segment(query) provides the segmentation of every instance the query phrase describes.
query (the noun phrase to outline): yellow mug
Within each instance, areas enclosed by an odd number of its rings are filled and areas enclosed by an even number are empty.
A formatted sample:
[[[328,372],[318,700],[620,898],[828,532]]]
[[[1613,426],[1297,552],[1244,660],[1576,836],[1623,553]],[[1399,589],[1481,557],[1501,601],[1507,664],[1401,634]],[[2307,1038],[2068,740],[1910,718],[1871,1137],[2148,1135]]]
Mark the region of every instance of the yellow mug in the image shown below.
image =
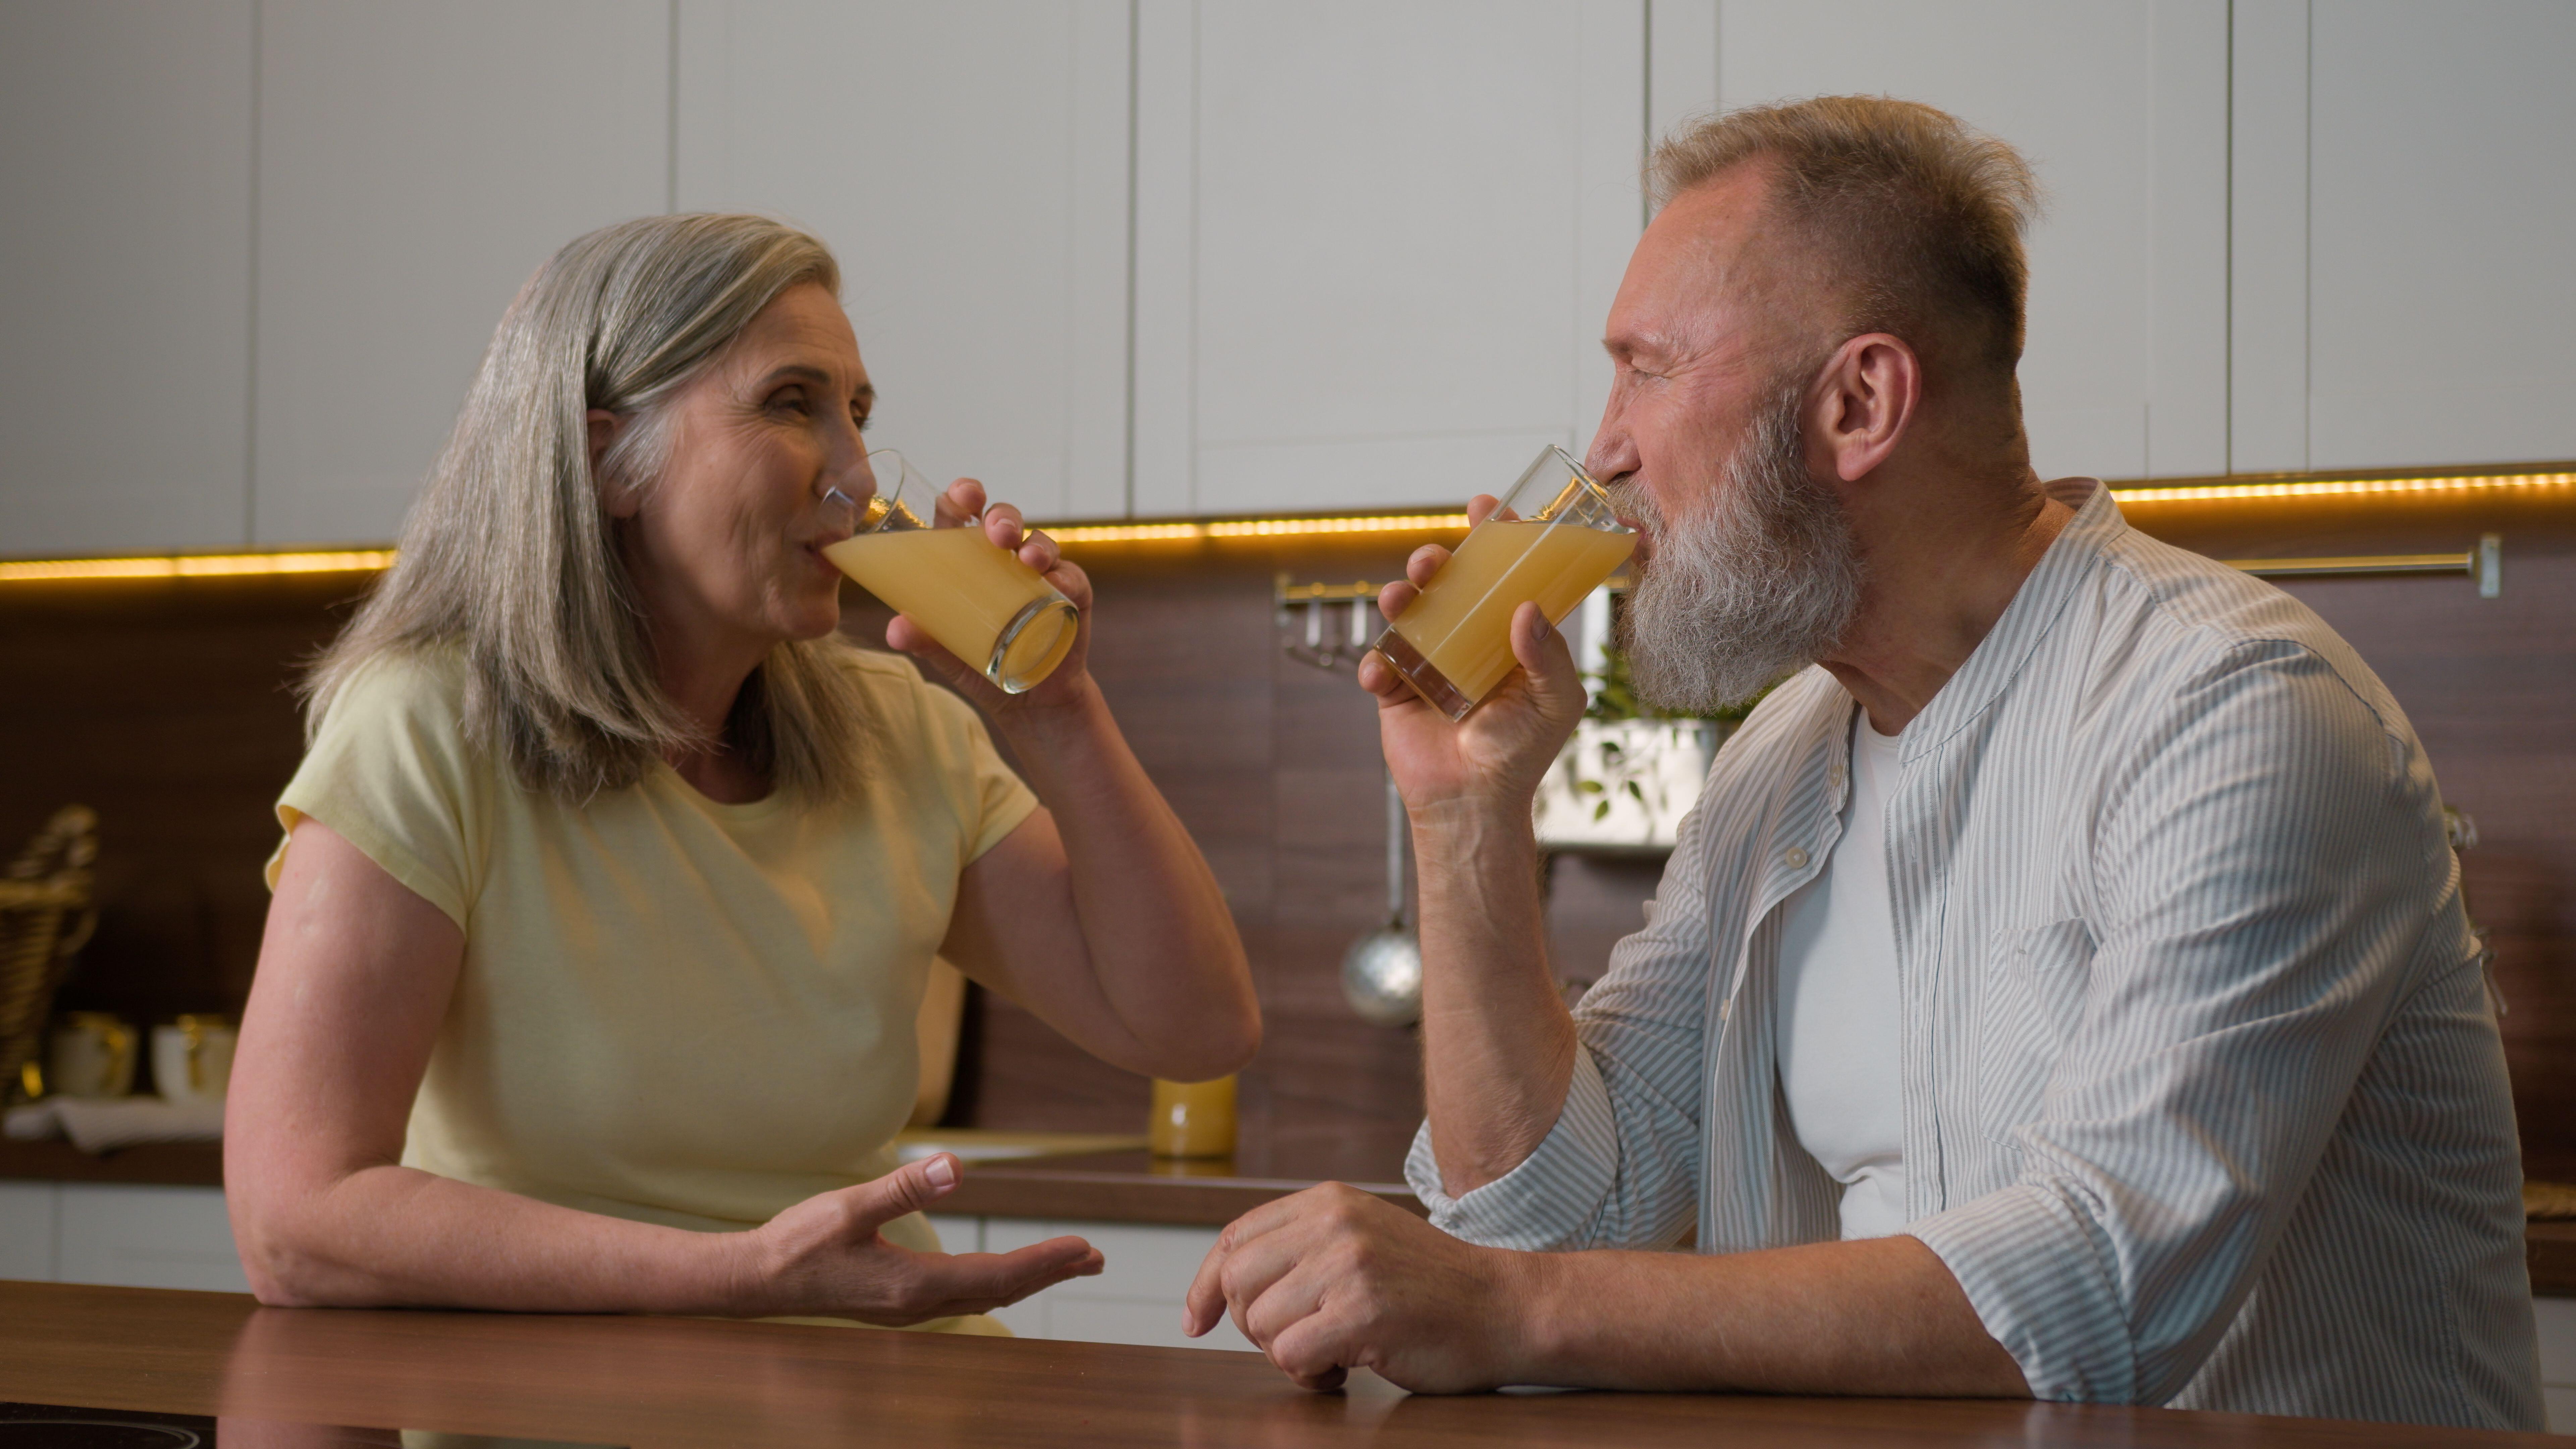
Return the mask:
[[[1153,1082],[1153,1104],[1148,1133],[1150,1151],[1159,1158],[1221,1158],[1233,1155],[1237,1139],[1236,1078],[1231,1075],[1206,1082],[1181,1083],[1159,1080]]]

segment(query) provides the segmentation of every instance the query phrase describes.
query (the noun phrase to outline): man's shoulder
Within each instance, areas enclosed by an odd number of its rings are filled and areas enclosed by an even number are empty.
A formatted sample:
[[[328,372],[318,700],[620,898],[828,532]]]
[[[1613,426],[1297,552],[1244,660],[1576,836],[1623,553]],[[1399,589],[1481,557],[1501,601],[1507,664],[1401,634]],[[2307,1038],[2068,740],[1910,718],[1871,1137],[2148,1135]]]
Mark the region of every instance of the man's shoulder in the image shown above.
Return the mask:
[[[2076,641],[2094,673],[2156,676],[2179,703],[2205,687],[2232,679],[2251,682],[2277,672],[2280,664],[2290,661],[2332,677],[2370,708],[2392,733],[2409,733],[2394,698],[2349,643],[2304,603],[2268,582],[2208,557],[2126,528],[2104,544],[2089,638]]]

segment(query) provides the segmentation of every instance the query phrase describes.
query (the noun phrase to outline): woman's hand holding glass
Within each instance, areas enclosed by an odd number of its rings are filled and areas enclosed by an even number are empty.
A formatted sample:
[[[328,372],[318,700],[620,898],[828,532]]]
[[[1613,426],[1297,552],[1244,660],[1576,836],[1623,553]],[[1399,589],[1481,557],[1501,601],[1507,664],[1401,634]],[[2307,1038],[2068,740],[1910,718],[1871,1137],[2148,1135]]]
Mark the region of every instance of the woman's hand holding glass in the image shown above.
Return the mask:
[[[1078,698],[1089,686],[1085,667],[1093,594],[1086,573],[1063,557],[1058,543],[1042,532],[1027,529],[1021,509],[1011,503],[988,503],[984,486],[974,478],[958,478],[938,495],[933,528],[980,527],[988,541],[1034,571],[1074,606],[1077,616],[1072,645],[1042,680],[1022,693],[1008,693],[995,685],[982,669],[940,644],[920,622],[900,612],[887,628],[887,645],[920,658],[989,713],[1042,709]]]
[[[1103,1255],[1079,1237],[1059,1237],[1007,1253],[931,1254],[906,1249],[885,1239],[879,1229],[896,1218],[927,1208],[954,1188],[960,1172],[956,1158],[943,1152],[876,1179],[809,1198],[732,1240],[742,1248],[738,1311],[748,1316],[834,1316],[893,1326],[990,1311],[1069,1279],[1101,1272]]]

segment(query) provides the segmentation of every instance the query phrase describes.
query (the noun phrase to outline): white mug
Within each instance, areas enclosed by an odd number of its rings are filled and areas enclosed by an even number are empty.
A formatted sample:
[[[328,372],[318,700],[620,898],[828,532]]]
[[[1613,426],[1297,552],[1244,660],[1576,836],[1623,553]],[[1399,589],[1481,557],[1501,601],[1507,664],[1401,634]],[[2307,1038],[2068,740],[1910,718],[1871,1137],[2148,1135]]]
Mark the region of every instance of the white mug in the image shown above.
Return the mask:
[[[173,1023],[154,1027],[152,1034],[152,1060],[155,1085],[163,1099],[175,1104],[220,1103],[226,1094],[237,1042],[237,1032],[227,1019],[219,1016],[181,1015]]]
[[[108,1099],[122,1097],[131,1091],[135,1067],[134,1037],[130,1028],[112,1014],[93,1012],[69,1012],[59,1018],[53,1030],[44,1082],[47,1093],[68,1097]]]

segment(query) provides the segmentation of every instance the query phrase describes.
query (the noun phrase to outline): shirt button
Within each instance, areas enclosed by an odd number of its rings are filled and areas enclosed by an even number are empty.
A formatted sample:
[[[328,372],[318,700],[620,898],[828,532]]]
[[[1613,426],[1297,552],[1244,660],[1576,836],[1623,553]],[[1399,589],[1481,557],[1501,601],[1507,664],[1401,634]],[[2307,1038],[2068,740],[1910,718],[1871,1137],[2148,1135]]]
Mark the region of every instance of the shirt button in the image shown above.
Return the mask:
[[[1784,859],[1788,867],[1793,870],[1803,869],[1808,864],[1809,854],[1804,848],[1792,846],[1785,852]]]

